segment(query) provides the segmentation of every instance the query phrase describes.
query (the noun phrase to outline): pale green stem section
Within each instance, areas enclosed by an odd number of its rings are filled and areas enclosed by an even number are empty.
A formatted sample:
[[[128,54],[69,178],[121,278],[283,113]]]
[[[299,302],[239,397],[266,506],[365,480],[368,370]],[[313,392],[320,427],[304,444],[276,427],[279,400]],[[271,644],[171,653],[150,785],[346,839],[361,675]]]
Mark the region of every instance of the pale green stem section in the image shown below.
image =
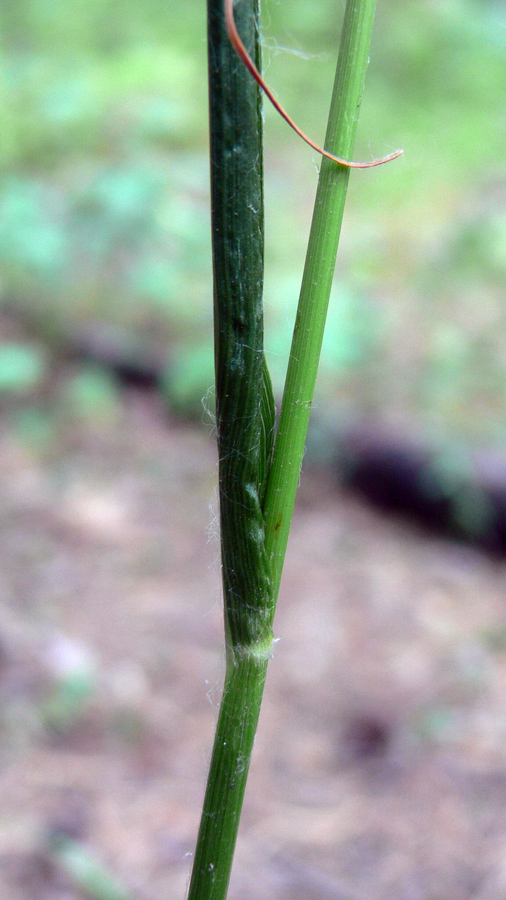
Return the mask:
[[[322,162],[301,290],[272,465],[269,476],[264,507],[267,552],[271,562],[274,598],[278,592],[304,450],[332,282],[349,178],[350,170],[325,158]],[[343,158],[352,158],[373,27],[376,0],[347,0],[340,50],[324,149]]]
[[[237,657],[235,661],[229,660],[217,726],[190,886],[187,900],[225,900],[227,893],[254,738],[260,711],[270,649],[260,647],[248,653]]]

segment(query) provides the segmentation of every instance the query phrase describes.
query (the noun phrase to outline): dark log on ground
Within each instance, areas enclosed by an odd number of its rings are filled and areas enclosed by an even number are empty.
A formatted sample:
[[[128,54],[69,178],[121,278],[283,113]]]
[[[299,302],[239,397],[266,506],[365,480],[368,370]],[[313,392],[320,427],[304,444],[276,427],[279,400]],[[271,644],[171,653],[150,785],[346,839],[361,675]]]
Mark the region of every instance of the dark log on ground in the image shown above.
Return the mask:
[[[430,532],[462,541],[501,557],[506,557],[506,453],[487,454],[467,451],[458,441],[432,446],[422,439],[397,434],[375,426],[331,427],[314,417],[310,426],[306,463],[332,470],[344,488],[360,495],[379,509],[402,516]],[[170,384],[171,372],[163,347],[146,348],[120,328],[92,325],[75,329],[72,335],[51,328],[41,333],[40,322],[20,313],[16,308],[3,310],[2,317],[20,325],[28,332],[43,338],[58,358],[100,366],[108,370],[122,386],[163,393],[165,405],[170,406]],[[180,407],[175,414],[185,414]]]
[[[60,322],[51,317],[46,320],[36,310],[28,309],[14,301],[4,301],[0,316],[0,332],[9,334],[13,329],[42,343],[48,347],[56,362],[61,361],[76,362],[99,367],[109,372],[122,386],[151,391],[161,390],[167,373],[167,354],[165,346],[159,342],[158,347],[153,340],[144,341],[132,335],[127,328],[103,323],[77,324],[70,329],[64,321]]]
[[[460,445],[435,447],[369,427],[354,427],[335,436],[335,454],[333,465],[341,484],[348,490],[356,491],[376,507],[390,513],[400,514],[431,532],[460,540],[499,556],[506,556],[506,454],[466,453]]]
[[[64,354],[67,358],[102,367],[111,372],[121,385],[149,391],[161,390],[165,371],[165,361],[162,353],[150,352],[143,348],[142,350],[117,328],[95,327],[81,328],[65,346]]]

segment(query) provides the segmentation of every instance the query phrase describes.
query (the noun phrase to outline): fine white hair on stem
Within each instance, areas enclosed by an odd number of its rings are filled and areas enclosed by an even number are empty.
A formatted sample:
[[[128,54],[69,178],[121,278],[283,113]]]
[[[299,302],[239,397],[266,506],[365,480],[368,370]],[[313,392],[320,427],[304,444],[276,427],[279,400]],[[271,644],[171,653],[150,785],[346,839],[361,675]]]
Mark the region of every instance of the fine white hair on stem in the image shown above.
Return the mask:
[[[204,412],[203,424],[211,423],[211,435],[212,437],[216,436],[216,417],[214,409],[215,405],[215,386],[211,385],[203,396],[201,401]]]
[[[329,59],[330,54],[326,52],[316,53],[310,53],[300,48],[290,46],[286,46],[281,44],[273,38],[262,39],[262,48],[274,55],[285,53],[303,60],[305,61]]]
[[[220,540],[219,518],[218,511],[218,495],[216,487],[214,490],[214,495],[209,505],[210,520],[206,528],[207,540],[209,544],[216,544],[219,548]]]

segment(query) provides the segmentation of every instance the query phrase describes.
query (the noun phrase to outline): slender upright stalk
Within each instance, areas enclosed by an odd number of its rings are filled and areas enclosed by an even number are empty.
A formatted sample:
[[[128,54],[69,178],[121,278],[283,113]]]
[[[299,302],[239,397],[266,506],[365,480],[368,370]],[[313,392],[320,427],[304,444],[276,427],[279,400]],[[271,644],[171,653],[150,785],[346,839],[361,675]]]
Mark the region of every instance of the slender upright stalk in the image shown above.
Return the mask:
[[[271,562],[274,598],[277,598],[302,461],[315,385],[350,173],[350,169],[323,158],[321,168],[299,301],[273,458],[268,481],[264,507],[267,551]],[[347,0],[325,144],[325,149],[338,156],[348,159],[352,158],[370,47],[376,4],[376,0]]]
[[[225,33],[223,0],[208,0],[208,30],[211,140],[211,189],[214,283],[216,387],[222,559],[225,613],[226,673],[188,900],[225,900],[227,891],[245,787],[272,642],[272,623],[305,442],[350,170],[323,159],[275,449],[272,457],[273,410],[272,395],[263,355],[262,291],[263,263],[262,129],[259,87],[235,54]],[[347,0],[337,71],[325,147],[334,154],[348,159],[352,156],[375,8],[375,0]],[[235,10],[236,23],[248,54],[259,68],[258,0],[238,0]]]

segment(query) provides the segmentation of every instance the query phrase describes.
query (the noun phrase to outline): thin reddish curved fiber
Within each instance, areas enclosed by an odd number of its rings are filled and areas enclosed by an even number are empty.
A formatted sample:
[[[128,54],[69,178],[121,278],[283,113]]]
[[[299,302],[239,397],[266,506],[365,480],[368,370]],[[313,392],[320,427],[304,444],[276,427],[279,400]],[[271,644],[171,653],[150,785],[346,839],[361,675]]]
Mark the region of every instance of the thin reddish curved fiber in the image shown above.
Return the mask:
[[[397,158],[403,153],[402,148],[384,157],[365,162],[348,161],[332,154],[321,147],[305,134],[293,120],[276,98],[251,59],[239,34],[235,23],[233,11],[233,0],[224,0],[225,6],[225,21],[228,36],[237,54],[278,112],[293,130],[311,147],[317,152],[327,158],[345,167],[350,168],[364,169],[382,165]]]

